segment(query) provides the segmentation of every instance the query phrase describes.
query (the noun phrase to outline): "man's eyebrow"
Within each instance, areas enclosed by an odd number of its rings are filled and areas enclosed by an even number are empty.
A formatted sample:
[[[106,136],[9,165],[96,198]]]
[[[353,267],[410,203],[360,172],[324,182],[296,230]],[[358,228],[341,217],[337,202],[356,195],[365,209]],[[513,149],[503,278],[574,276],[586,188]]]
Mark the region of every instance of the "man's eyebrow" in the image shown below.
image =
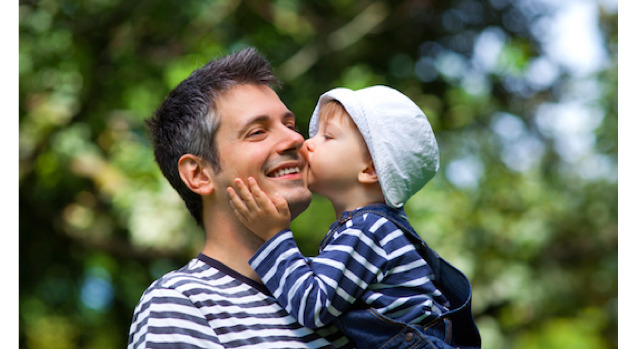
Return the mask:
[[[266,123],[270,121],[270,117],[266,115],[261,115],[254,117],[249,120],[243,125],[239,128],[239,133],[243,133],[245,131],[252,125],[258,123]],[[286,112],[282,115],[282,119],[291,118],[295,119],[295,114],[289,111],[287,112]]]

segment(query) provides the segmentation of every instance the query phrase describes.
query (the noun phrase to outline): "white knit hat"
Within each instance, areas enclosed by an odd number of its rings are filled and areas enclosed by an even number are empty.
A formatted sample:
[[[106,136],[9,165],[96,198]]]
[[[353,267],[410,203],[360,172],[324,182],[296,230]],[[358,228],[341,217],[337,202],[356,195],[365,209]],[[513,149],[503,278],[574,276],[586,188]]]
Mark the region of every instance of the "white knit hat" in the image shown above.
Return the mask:
[[[321,95],[311,118],[309,130],[310,138],[318,132],[319,111],[324,104],[333,100],[340,102],[354,121],[364,138],[372,157],[386,202],[390,206],[400,208],[435,175],[439,168],[439,152],[437,143],[430,124],[421,109],[408,97],[394,89],[384,86],[374,86],[355,91],[345,88],[336,88]]]

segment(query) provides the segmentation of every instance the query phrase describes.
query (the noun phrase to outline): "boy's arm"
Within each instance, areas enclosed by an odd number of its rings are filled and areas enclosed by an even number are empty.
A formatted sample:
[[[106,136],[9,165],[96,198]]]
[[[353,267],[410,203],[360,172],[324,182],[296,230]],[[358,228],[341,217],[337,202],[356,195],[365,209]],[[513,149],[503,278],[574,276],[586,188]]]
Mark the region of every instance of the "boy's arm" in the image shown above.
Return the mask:
[[[249,187],[239,178],[235,178],[235,184],[236,190],[229,186],[227,190],[230,197],[230,204],[239,220],[249,229],[265,241],[270,239],[282,230],[288,229],[290,222],[290,212],[286,200],[276,193],[271,200],[259,187],[256,181],[252,176],[248,178]]]
[[[324,249],[318,256],[309,261],[301,254],[290,231],[283,232],[266,242],[250,260],[249,263],[282,306],[303,325],[310,328],[317,328],[329,323],[349,308],[357,299],[362,297],[370,284],[380,282],[384,275],[383,271],[387,265],[387,255],[379,243],[369,231],[353,227],[341,231]]]

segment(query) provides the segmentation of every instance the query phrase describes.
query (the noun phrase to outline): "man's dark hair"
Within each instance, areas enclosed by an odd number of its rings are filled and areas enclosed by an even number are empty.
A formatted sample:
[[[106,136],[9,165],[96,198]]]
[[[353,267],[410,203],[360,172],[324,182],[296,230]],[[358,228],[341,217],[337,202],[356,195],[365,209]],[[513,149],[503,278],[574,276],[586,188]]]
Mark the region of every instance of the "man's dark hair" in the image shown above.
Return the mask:
[[[217,146],[214,141],[221,122],[216,107],[216,102],[220,95],[237,85],[250,84],[279,85],[267,60],[253,48],[247,48],[241,51],[213,60],[195,71],[174,89],[146,123],[150,132],[156,160],[163,174],[185,202],[188,209],[198,225],[203,226],[201,196],[190,190],[181,179],[178,170],[178,160],[185,154],[192,154],[207,160],[217,173],[221,170]]]

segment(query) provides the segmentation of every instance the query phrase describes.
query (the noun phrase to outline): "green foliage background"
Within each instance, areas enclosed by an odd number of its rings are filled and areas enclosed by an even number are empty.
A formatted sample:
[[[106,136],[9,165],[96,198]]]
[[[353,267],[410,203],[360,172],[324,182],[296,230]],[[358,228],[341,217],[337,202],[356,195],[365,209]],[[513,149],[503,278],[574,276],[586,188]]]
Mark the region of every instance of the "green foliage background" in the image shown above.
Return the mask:
[[[609,59],[599,70],[582,76],[565,67],[550,65],[557,73],[551,82],[536,86],[527,74],[546,53],[536,29],[556,13],[545,1],[402,1],[192,0],[182,2],[151,0],[34,0],[19,2],[19,342],[20,348],[124,348],[133,309],[146,286],[166,272],[181,266],[200,251],[204,239],[179,198],[162,177],[153,159],[143,122],[172,88],[201,64],[249,45],[257,47],[272,63],[284,87],[277,93],[296,115],[303,134],[318,96],[330,88],[343,85],[354,89],[373,84],[388,84],[408,94],[429,116],[441,148],[441,172],[405,206],[411,222],[431,246],[470,277],[474,290],[474,312],[486,348],[617,348],[617,10],[599,12],[599,29]],[[301,249],[312,256],[334,214],[326,199],[315,196],[312,206],[292,224]],[[570,102],[590,115],[581,130],[560,128],[575,122],[565,116],[555,125],[557,106]],[[481,50],[492,62],[488,69],[477,69],[475,47],[485,32],[500,40],[498,50]],[[585,140],[585,152],[575,153],[569,138]]]

